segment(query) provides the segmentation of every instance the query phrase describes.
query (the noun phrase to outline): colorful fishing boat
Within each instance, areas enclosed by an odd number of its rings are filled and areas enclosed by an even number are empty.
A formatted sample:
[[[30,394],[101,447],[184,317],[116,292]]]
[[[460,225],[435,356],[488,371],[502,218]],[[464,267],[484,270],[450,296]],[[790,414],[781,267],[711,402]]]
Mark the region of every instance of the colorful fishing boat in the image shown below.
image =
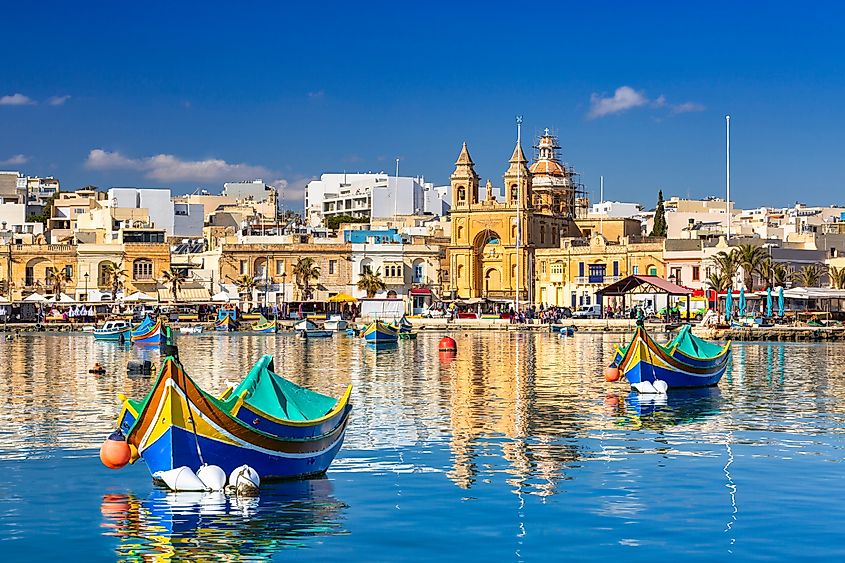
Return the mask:
[[[130,339],[132,343],[141,344],[159,344],[161,340],[162,328],[162,323],[160,319],[152,320],[148,315],[137,328],[132,330]]]
[[[341,315],[334,314],[329,317],[324,323],[324,329],[334,331],[343,331],[347,330],[348,326],[347,321],[343,319]]]
[[[383,321],[376,319],[369,324],[363,331],[363,336],[366,342],[372,344],[395,343],[398,339],[398,329],[395,327]]]
[[[624,376],[632,385],[647,381],[653,384],[657,380],[665,381],[669,388],[681,388],[704,387],[718,384],[727,367],[731,346],[730,340],[723,346],[702,340],[691,333],[691,329],[687,324],[671,342],[665,345],[658,344],[647,333],[643,327],[638,326],[631,342],[627,347],[617,347],[616,355],[610,367],[619,369],[619,373]]]
[[[252,330],[256,332],[268,334],[277,332],[277,320],[269,321],[264,318],[264,321],[253,325]]]
[[[102,327],[94,329],[93,333],[95,340],[106,341],[129,341],[132,331],[131,324],[125,320],[110,320],[105,322]]]
[[[215,330],[220,331],[233,331],[237,330],[237,321],[234,320],[234,317],[227,315],[219,317],[214,324]]]
[[[300,387],[274,373],[272,356],[264,355],[239,385],[230,387],[219,397],[214,397],[199,387],[186,372],[177,358],[169,355],[165,358],[153,387],[143,400],[135,401],[120,395],[123,405],[118,420],[118,426],[130,447],[132,463],[142,458],[151,473],[186,466],[195,471],[203,464],[217,465],[228,473],[246,463],[258,472],[262,480],[278,478],[302,478],[325,473],[341,447],[351,409],[351,384],[338,400]]]

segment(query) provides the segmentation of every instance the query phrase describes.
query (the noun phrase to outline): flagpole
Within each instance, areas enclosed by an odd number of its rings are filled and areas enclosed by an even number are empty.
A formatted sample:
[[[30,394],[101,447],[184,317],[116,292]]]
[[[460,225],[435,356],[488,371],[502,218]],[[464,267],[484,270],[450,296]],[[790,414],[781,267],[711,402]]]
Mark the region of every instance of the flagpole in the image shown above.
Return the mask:
[[[731,235],[731,215],[730,208],[731,210],[730,189],[730,115],[726,115],[725,120],[726,118],[726,199],[727,221],[727,237],[728,245]]]
[[[520,245],[521,231],[521,218],[522,200],[521,177],[521,162],[517,161],[517,166],[517,223],[516,242],[515,246],[516,250],[516,267],[517,265],[515,304],[514,310],[517,315],[519,311],[520,289],[521,267]],[[519,149],[521,142],[521,130],[522,116],[516,116],[517,132],[517,149]],[[517,153],[517,160],[520,158]]]

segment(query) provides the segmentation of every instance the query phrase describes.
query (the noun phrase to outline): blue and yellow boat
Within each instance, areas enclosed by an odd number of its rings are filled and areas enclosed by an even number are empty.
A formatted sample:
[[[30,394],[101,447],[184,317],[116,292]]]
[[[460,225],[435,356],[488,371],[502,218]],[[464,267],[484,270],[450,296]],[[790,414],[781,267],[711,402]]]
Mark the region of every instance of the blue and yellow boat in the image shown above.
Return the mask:
[[[269,321],[268,322],[265,318],[264,321],[260,323],[255,324],[252,329],[255,332],[264,333],[268,334],[271,333],[275,333],[277,330],[277,320]]]
[[[203,463],[217,465],[228,473],[245,463],[256,470],[262,479],[306,477],[325,473],[341,447],[351,409],[351,384],[338,400],[298,386],[274,373],[272,356],[264,355],[240,384],[229,388],[219,398],[206,393],[186,373],[176,357],[167,355],[151,390],[142,401],[134,401],[120,395],[123,405],[117,423],[130,447],[132,463],[142,458],[151,473],[187,466],[196,471]]]
[[[726,370],[730,356],[731,342],[727,342],[724,346],[705,341],[693,335],[687,324],[671,342],[665,345],[658,344],[647,333],[643,327],[638,326],[631,342],[627,347],[617,347],[616,354],[610,367],[618,368],[620,373],[632,384],[647,381],[653,383],[657,380],[666,381],[668,388],[689,388],[717,385]]]
[[[218,317],[214,324],[215,330],[224,332],[233,331],[237,330],[237,321],[235,321],[233,316],[224,315]]]
[[[398,329],[395,327],[378,319],[371,322],[363,331],[362,335],[366,342],[373,344],[394,343],[398,341]]]
[[[136,328],[132,330],[130,338],[132,343],[141,344],[159,344],[161,340],[162,328],[162,323],[160,319],[153,320],[147,315],[140,325]]]

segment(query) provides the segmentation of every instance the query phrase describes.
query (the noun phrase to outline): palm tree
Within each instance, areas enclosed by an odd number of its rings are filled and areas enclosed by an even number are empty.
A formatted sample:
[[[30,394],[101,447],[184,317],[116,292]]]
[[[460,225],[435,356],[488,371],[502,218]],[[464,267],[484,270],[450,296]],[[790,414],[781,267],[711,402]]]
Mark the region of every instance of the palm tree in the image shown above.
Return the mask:
[[[706,280],[706,283],[717,293],[716,304],[717,314],[719,306],[718,294],[729,289],[731,286],[730,280],[724,271],[717,271],[710,274]]]
[[[762,282],[765,288],[772,287],[774,263],[771,259],[772,258],[768,258],[760,264],[758,271]]]
[[[57,299],[61,295],[64,285],[71,281],[71,277],[67,274],[65,270],[54,270],[49,273],[48,280],[52,285],[53,291]]]
[[[819,264],[810,264],[793,273],[792,276],[793,281],[799,286],[807,288],[818,286],[825,274],[825,267]]]
[[[733,249],[728,252],[722,250],[711,259],[717,267],[720,273],[724,275],[730,287],[732,287],[733,280],[739,268],[739,263],[736,249]]]
[[[768,252],[762,247],[749,244],[741,244],[733,251],[738,266],[743,270],[743,283],[746,289],[750,291],[753,290],[753,277],[755,273],[761,273],[762,266],[768,259]]]
[[[169,284],[173,298],[174,303],[178,302],[178,291],[186,280],[187,278],[182,270],[175,270],[172,268],[169,270],[162,271],[163,280],[165,284]]]
[[[116,299],[117,292],[122,284],[122,279],[126,277],[127,273],[123,268],[122,262],[120,263],[109,262],[104,266],[105,279],[111,284],[112,290],[112,299]]]
[[[785,286],[787,281],[790,277],[790,272],[786,265],[779,263],[775,263],[772,267],[772,286]]]
[[[246,294],[250,297],[246,301],[251,301],[253,288],[254,290],[257,286],[257,282],[256,278],[247,274],[244,274],[231,281],[238,287],[239,294]]]
[[[357,284],[357,288],[360,290],[365,291],[368,298],[374,297],[377,292],[385,289],[387,284],[382,280],[378,271],[374,272],[368,269],[364,273],[360,274],[360,278]]]
[[[305,257],[298,260],[293,269],[293,274],[295,277],[295,283],[302,293],[304,300],[310,300],[312,291],[309,285],[312,280],[316,281],[320,276],[320,269],[314,265],[314,260],[309,257]]]
[[[838,268],[834,266],[830,266],[828,270],[829,279],[831,288],[836,289],[845,289],[845,268]]]

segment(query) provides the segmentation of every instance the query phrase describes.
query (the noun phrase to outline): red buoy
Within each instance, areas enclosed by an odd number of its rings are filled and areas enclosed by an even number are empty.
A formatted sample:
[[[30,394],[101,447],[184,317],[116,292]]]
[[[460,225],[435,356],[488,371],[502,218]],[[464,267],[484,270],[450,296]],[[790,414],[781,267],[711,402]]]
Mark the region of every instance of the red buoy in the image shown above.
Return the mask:
[[[447,336],[440,339],[439,344],[439,352],[457,352],[457,342],[452,338]]]
[[[120,469],[129,463],[131,456],[131,450],[123,435],[120,431],[114,431],[103,443],[100,450],[100,458],[102,463],[107,467],[111,469]]]
[[[619,380],[620,376],[620,372],[618,367],[607,367],[604,371],[605,380],[608,382],[614,382]]]

